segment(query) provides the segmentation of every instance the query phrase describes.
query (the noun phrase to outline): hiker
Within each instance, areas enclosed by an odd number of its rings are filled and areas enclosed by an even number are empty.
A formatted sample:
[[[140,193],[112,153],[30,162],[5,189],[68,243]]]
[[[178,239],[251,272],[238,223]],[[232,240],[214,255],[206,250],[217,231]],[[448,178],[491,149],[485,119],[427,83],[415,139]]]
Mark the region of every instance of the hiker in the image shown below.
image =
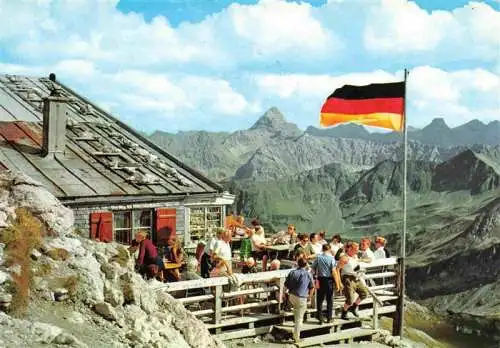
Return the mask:
[[[135,234],[135,240],[138,245],[139,254],[136,260],[136,268],[140,274],[149,278],[153,278],[159,275],[162,280],[163,276],[164,264],[163,259],[159,256],[156,248],[153,243],[150,239],[146,239],[147,235],[146,231],[140,231]]]
[[[231,231],[227,230],[223,230],[220,236],[220,239],[217,240],[214,246],[214,250],[212,252],[212,257],[216,257],[223,260],[226,267],[229,273],[232,274],[232,252],[230,243],[232,239],[232,235]]]
[[[310,273],[306,270],[307,262],[304,258],[300,257],[297,261],[298,267],[290,272],[287,276],[285,282],[285,286],[288,290],[288,297],[290,302],[293,307],[294,319],[295,326],[294,327],[293,338],[296,344],[300,342],[300,332],[308,302],[311,298],[314,288],[313,279]]]
[[[347,242],[345,248],[346,254],[348,257],[348,261],[344,266],[341,273],[342,282],[344,287],[344,295],[346,299],[342,310],[341,319],[348,320],[347,315],[349,310],[355,317],[359,317],[357,310],[360,302],[368,296],[368,290],[359,276],[358,271],[361,269],[357,257],[359,251],[359,247],[358,243],[352,242]],[[357,293],[358,298],[355,300]]]
[[[210,278],[210,272],[214,266],[214,263],[212,259],[212,253],[214,249],[217,240],[221,238],[224,229],[219,228],[216,230],[216,234],[211,236],[208,241],[204,248],[204,251],[201,258],[200,263],[200,271],[202,278]]]
[[[386,240],[384,237],[378,236],[375,239],[375,250],[373,254],[374,259],[383,259],[389,257],[387,252],[385,248],[386,244]]]
[[[323,323],[323,312],[322,307],[325,296],[327,304],[326,320],[327,324],[331,322],[332,316],[333,284],[334,283],[333,276],[335,265],[335,259],[330,253],[331,246],[327,243],[322,246],[322,253],[318,255],[311,266],[312,272],[316,275],[317,281],[317,291],[316,300],[317,317],[321,326]]]
[[[309,242],[309,238],[307,234],[299,234],[298,237],[299,242],[297,244],[294,249],[294,250],[295,259],[298,259],[299,255],[303,253],[306,255],[306,260],[313,259],[315,256],[315,254],[311,244]]]
[[[341,237],[339,234],[335,234],[332,238],[331,243],[330,241],[331,249],[331,254],[334,256],[338,255],[337,254],[337,252],[341,249],[343,249],[343,245],[341,241]],[[337,262],[338,260],[338,258],[336,257]]]
[[[372,250],[370,249],[371,241],[369,238],[366,237],[361,239],[360,244],[360,262],[371,263],[374,258],[374,254]]]
[[[252,257],[257,261],[262,261],[262,271],[267,271],[267,263],[268,257],[266,247],[266,241],[263,227],[259,224],[261,223],[257,220],[252,221],[252,225],[254,225],[254,229],[253,233],[251,237],[252,245]]]
[[[164,258],[166,262],[171,263],[178,264],[182,264],[184,260],[184,257],[182,249],[180,245],[175,237],[170,237],[167,241],[167,245],[164,251]],[[181,278],[180,268],[174,268],[170,269],[165,269],[163,272],[167,281],[172,282],[179,281]]]

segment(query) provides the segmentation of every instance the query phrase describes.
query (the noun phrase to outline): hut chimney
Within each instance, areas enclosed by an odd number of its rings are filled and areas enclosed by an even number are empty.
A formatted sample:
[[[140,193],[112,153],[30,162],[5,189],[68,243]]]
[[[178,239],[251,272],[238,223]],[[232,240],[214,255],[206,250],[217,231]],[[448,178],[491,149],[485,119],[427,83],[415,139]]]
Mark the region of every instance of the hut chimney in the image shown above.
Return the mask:
[[[53,84],[50,96],[43,98],[43,135],[42,156],[45,157],[51,155],[59,154],[64,155],[65,149],[67,114],[67,105],[68,99],[61,96],[55,85],[55,74],[51,73],[49,77]]]

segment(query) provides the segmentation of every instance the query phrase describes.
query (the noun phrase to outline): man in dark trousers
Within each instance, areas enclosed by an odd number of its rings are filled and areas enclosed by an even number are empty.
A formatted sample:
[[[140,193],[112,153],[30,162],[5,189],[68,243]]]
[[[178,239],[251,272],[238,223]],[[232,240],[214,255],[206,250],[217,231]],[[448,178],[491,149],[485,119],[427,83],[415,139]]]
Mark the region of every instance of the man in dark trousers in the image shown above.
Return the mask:
[[[319,285],[317,292],[316,299],[317,315],[320,325],[323,324],[323,314],[322,307],[325,296],[327,303],[327,313],[326,317],[327,323],[331,323],[332,313],[334,284],[333,275],[333,271],[335,267],[335,258],[330,254],[331,247],[329,243],[322,245],[322,253],[317,256],[311,267],[317,278]]]
[[[306,270],[307,262],[304,258],[299,257],[297,261],[298,268],[291,271],[288,275],[285,281],[285,286],[288,290],[289,300],[293,307],[294,319],[295,324],[294,328],[293,339],[297,344],[300,340],[300,331],[307,307],[308,299],[310,299],[314,288],[313,279],[310,273]]]

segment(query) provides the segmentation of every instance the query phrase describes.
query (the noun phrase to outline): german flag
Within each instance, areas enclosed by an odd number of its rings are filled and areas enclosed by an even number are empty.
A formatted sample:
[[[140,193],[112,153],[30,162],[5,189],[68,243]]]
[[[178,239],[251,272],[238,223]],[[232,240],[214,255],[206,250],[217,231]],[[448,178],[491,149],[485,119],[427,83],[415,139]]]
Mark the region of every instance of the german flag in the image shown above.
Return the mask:
[[[321,126],[326,127],[347,122],[354,122],[365,125],[390,129],[397,131],[401,131],[403,127],[404,116],[405,82],[397,82],[395,83],[372,84],[363,86],[358,86],[346,85],[334,91],[327,99],[323,105],[321,111],[320,122]]]

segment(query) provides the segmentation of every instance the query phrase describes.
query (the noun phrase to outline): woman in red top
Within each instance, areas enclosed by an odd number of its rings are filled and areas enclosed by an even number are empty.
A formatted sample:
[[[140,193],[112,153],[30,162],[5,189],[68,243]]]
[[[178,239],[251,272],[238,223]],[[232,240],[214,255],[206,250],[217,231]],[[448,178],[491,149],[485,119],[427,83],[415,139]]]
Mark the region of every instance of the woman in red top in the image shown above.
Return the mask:
[[[147,234],[143,231],[139,231],[135,236],[135,240],[139,245],[139,253],[138,257],[136,261],[136,267],[141,275],[147,274],[149,276],[156,276],[159,272],[163,272],[164,268],[164,264],[162,258],[159,256],[156,248],[150,239],[146,239]]]

